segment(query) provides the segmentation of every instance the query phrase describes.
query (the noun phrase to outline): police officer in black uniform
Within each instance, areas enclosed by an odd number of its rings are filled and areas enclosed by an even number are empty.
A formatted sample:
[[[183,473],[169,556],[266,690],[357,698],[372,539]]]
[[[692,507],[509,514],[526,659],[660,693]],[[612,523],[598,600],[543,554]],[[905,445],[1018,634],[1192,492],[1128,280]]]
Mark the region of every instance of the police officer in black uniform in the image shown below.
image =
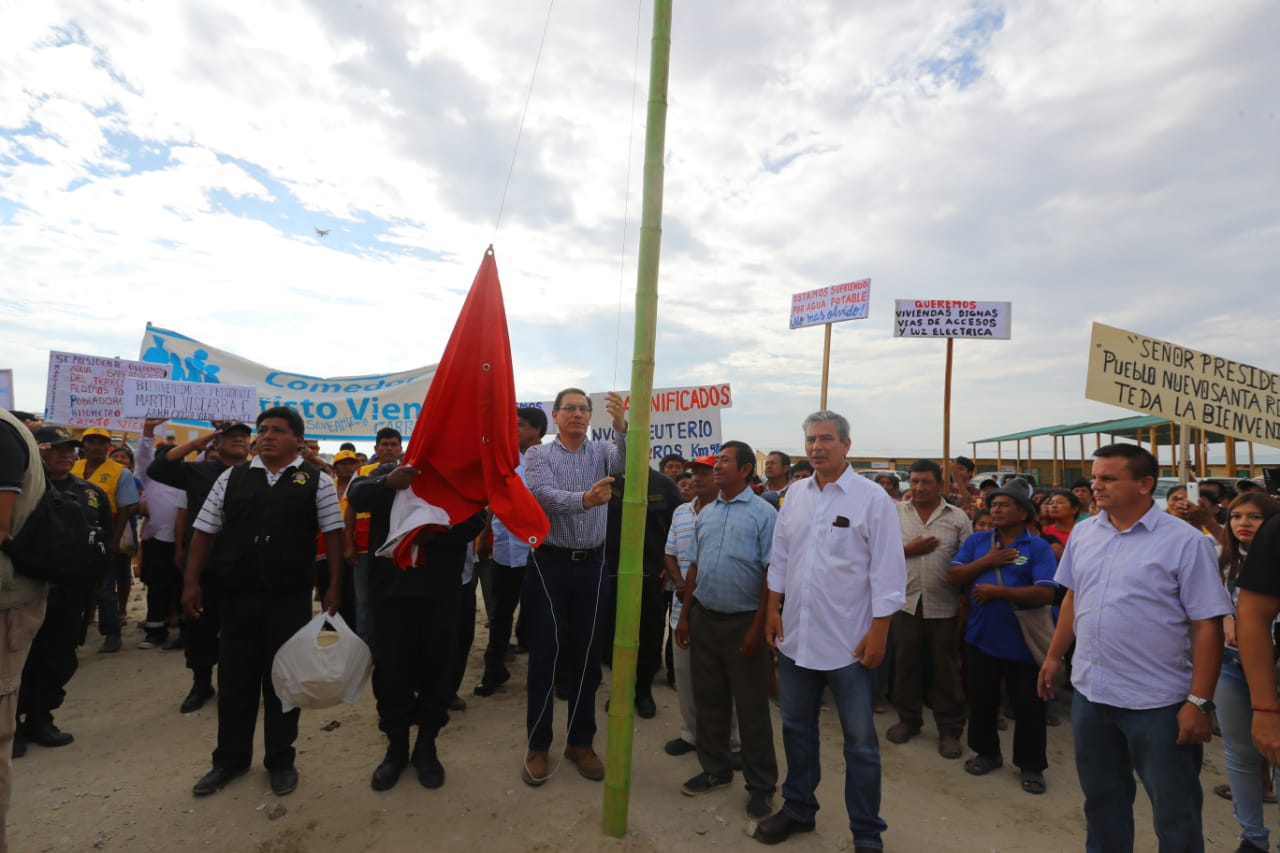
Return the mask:
[[[90,527],[91,541],[87,542],[83,564],[75,567],[61,567],[51,576],[45,619],[34,639],[23,670],[18,702],[19,723],[13,746],[13,757],[24,755],[27,741],[51,748],[73,743],[73,735],[58,728],[53,721],[53,712],[63,704],[66,686],[78,667],[76,649],[81,637],[82,620],[109,565],[107,547],[112,531],[112,514],[108,497],[102,489],[70,473],[81,443],[59,427],[41,427],[33,433],[45,465],[48,485],[76,498]]]
[[[446,531],[419,533],[417,565],[401,570],[392,559],[374,555],[388,539],[390,512],[396,491],[408,488],[417,472],[415,468],[386,464],[351,482],[347,491],[348,504],[359,512],[370,512],[369,554],[371,558],[368,589],[374,629],[372,682],[379,716],[379,727],[390,741],[384,758],[372,775],[371,788],[380,791],[394,787],[407,764],[412,763],[424,788],[440,788],[446,774],[437,754],[436,737],[449,718],[449,706],[457,688],[453,664],[463,592],[461,581],[467,546],[484,528],[484,514],[480,512]],[[409,733],[411,725],[418,725],[418,735],[410,756]]]
[[[157,482],[184,490],[186,497],[186,528],[179,532],[182,553],[189,549],[194,531],[193,525],[213,485],[227,468],[245,461],[249,455],[249,438],[252,432],[248,425],[238,421],[226,421],[213,433],[172,448],[156,457],[146,475]],[[202,588],[205,609],[199,621],[183,618],[181,639],[187,666],[193,673],[193,686],[179,708],[182,713],[192,713],[215,695],[211,674],[219,656],[220,600],[216,572],[206,571],[197,579]],[[194,451],[209,451],[216,440],[216,452],[213,457],[197,461],[185,461],[185,457]]]
[[[194,796],[213,794],[250,767],[259,703],[263,706],[265,761],[271,789],[279,797],[294,791],[299,778],[294,765],[299,709],[284,713],[270,677],[277,650],[311,619],[313,570],[317,531],[325,534],[330,577],[340,580],[345,567],[342,557],[343,522],[332,478],[302,458],[305,424],[292,409],[277,407],[265,410],[257,417],[257,456],[224,472],[216,481],[194,523],[195,531],[188,556],[182,604],[187,617],[199,621],[206,611],[200,577],[207,564],[218,576],[221,618],[217,745],[212,755],[212,769],[193,786]],[[338,612],[341,582],[329,584],[323,607],[331,614]]]

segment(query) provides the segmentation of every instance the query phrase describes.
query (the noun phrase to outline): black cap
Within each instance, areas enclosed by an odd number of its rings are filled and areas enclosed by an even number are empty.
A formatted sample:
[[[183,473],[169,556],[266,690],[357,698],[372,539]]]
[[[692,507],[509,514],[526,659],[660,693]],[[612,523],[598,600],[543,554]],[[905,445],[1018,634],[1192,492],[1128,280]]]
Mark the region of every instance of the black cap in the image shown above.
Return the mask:
[[[241,430],[247,435],[252,435],[253,431],[253,427],[239,420],[227,420],[219,423],[216,431],[221,434],[236,430]]]
[[[993,500],[1000,495],[1010,498],[1020,509],[1025,510],[1027,523],[1037,520],[1038,512],[1034,504],[1025,490],[1015,485],[1005,485],[1007,486],[989,492],[984,499],[985,506],[990,507]]]
[[[52,446],[71,445],[78,448],[83,446],[81,442],[76,439],[64,428],[51,426],[44,426],[35,430],[33,434],[37,444],[45,444]]]

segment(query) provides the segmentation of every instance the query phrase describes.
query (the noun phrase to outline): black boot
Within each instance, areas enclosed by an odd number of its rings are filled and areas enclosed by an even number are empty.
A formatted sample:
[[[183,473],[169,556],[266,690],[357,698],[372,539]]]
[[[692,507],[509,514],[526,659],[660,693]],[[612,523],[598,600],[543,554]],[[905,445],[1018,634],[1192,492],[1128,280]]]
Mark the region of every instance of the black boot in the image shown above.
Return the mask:
[[[376,791],[383,791],[388,790],[396,785],[401,774],[409,762],[408,734],[407,732],[391,737],[385,756],[372,775],[371,784],[372,789]]]
[[[16,759],[25,755],[27,751],[27,744],[20,724],[15,732],[12,744],[12,758]]]
[[[180,707],[180,712],[184,714],[191,713],[201,708],[209,699],[214,697],[216,693],[212,685],[211,673],[195,673],[192,688]]]
[[[434,736],[420,730],[414,748],[411,762],[416,769],[420,783],[427,788],[439,788],[443,786],[445,779],[445,771],[438,758]]]
[[[70,733],[62,731],[55,725],[50,717],[33,717],[29,714],[23,726],[23,734],[27,740],[47,748],[54,748],[69,745],[74,741],[74,737]]]

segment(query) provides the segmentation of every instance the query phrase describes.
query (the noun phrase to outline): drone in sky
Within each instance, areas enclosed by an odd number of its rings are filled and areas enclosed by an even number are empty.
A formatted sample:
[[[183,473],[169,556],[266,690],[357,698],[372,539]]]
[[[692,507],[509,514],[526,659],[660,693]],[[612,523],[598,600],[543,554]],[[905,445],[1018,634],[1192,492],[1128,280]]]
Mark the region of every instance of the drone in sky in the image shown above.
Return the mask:
[[[322,238],[327,237],[331,229],[322,229],[318,227],[313,226],[314,229],[317,235]]]

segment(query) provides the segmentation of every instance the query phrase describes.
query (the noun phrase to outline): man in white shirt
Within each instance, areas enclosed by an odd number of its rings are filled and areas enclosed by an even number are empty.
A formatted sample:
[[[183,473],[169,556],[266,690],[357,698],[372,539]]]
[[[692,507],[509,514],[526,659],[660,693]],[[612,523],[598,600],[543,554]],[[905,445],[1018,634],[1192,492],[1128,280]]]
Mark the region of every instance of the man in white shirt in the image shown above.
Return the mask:
[[[890,620],[905,601],[906,567],[894,504],[882,488],[855,473],[845,460],[851,445],[849,421],[832,411],[819,411],[804,420],[805,452],[814,469],[814,477],[792,483],[777,520],[768,575],[769,597],[766,614],[765,637],[778,654],[778,675],[787,776],[783,785],[784,807],[758,825],[754,837],[768,845],[783,841],[794,832],[812,831],[818,806],[815,793],[820,776],[818,716],[823,689],[830,687],[844,733],[845,797],[856,853],[883,849],[881,835],[888,826],[879,815],[881,777],[878,741],[874,725],[875,669],[884,659]]]

